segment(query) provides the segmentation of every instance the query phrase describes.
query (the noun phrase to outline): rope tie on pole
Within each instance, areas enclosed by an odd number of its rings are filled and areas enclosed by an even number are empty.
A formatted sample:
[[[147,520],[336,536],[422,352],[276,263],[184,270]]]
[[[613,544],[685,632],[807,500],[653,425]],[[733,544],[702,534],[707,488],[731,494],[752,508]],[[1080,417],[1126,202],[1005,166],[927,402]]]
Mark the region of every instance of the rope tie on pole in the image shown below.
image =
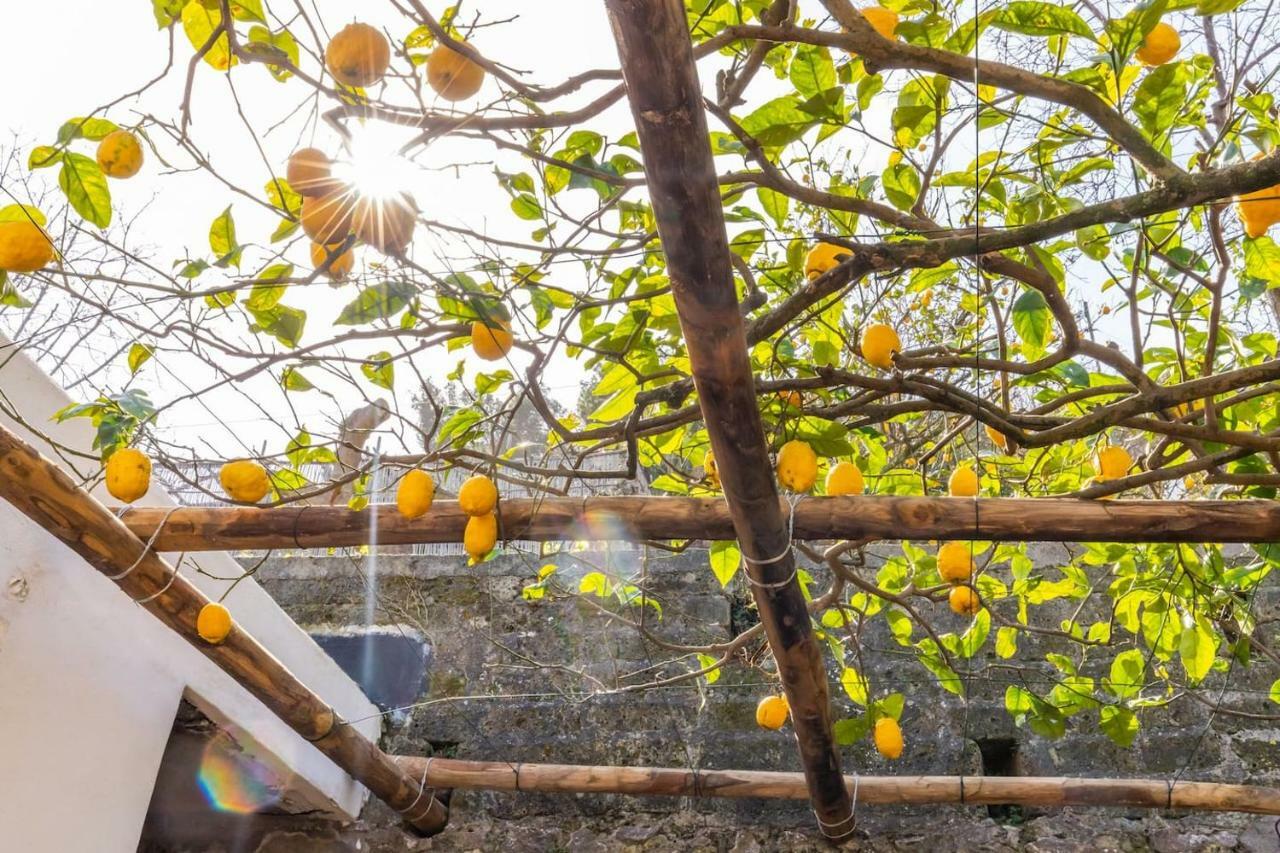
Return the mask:
[[[172,514],[182,507],[175,505],[167,511],[151,535],[145,543],[142,551],[130,566],[115,575],[106,575],[107,579],[113,581],[121,580],[133,572],[152,549],[155,542]],[[116,517],[122,521],[124,516],[133,507],[123,506],[116,512]]]
[[[416,815],[409,815],[420,801],[427,789],[426,784],[430,766],[435,756],[427,757],[419,786],[419,790],[413,802],[409,806],[396,810],[407,818],[410,822],[420,819],[428,813],[435,802],[435,796],[434,787],[430,788],[431,794],[423,813]],[[401,763],[397,757],[397,764]]]
[[[327,706],[329,717],[328,726],[319,734],[313,737],[301,736],[310,743],[315,743],[329,736],[340,723],[340,718],[332,706],[332,705]]]
[[[792,553],[794,538],[794,529],[795,507],[805,496],[796,494],[788,503],[787,541],[782,550],[774,556],[762,559],[756,559],[749,557],[744,553],[741,557],[745,562],[755,566],[765,566],[775,564],[783,560]],[[796,564],[789,576],[780,581],[768,583],[756,580],[747,572],[747,581],[756,588],[772,590],[787,587],[798,575],[799,568]]]
[[[292,534],[292,538],[295,545],[299,550],[305,550],[305,546],[302,545],[299,539],[299,529],[301,518],[309,505],[304,504],[299,507],[293,519]]]
[[[834,840],[839,840],[848,837],[856,827],[856,814],[858,798],[859,776],[855,772],[853,790],[851,800],[851,807],[849,815],[838,821],[828,823],[814,810],[814,816],[824,837]],[[830,831],[847,825],[847,829],[835,832]]]

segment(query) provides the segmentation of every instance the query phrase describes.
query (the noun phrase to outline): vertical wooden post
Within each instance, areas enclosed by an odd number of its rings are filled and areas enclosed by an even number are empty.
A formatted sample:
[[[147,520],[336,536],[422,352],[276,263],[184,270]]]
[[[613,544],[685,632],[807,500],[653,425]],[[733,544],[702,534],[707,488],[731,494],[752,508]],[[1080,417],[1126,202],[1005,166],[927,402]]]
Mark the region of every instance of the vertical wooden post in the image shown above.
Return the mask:
[[[735,290],[726,229],[684,5],[680,0],[606,0],[644,161],[648,187],[698,396],[736,535],[740,541],[754,595],[789,703],[811,801],[824,835],[838,842],[852,835],[851,803],[833,738],[825,668],[795,572],[786,519],[779,502],[762,421],[759,416],[746,340]]]
[[[0,425],[0,496],[55,536],[115,583],[120,589],[209,658],[300,735],[404,817],[419,832],[433,835],[445,827],[449,810],[400,765],[355,728],[345,724],[335,712],[246,631],[235,624],[224,642],[215,646],[199,638],[196,628],[197,615],[209,599],[132,533],[112,512],[16,435]]]

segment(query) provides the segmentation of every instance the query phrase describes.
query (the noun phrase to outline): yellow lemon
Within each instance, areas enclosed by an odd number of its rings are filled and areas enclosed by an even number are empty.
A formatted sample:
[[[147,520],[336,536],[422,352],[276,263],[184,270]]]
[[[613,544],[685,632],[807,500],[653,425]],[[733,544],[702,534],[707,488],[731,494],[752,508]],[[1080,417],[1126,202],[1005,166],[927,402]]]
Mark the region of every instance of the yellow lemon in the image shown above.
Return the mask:
[[[123,502],[130,503],[142,498],[148,491],[152,465],[151,461],[145,453],[133,448],[124,448],[114,452],[107,461],[105,469],[105,485],[110,494]]]
[[[956,541],[949,541],[940,546],[936,557],[937,569],[940,576],[946,582],[954,583],[968,580],[973,572],[974,566],[971,549],[969,543]]]
[[[239,459],[228,462],[222,466],[220,473],[220,482],[227,495],[234,501],[246,503],[258,503],[271,489],[271,481],[266,469],[258,463],[248,459]]]
[[[1166,63],[1176,55],[1181,46],[1180,37],[1176,29],[1164,22],[1160,22],[1147,34],[1136,53],[1136,57],[1147,66],[1157,66]]]
[[[981,602],[976,592],[971,586],[961,585],[953,588],[949,594],[948,601],[951,611],[961,615],[976,615],[981,608]]]
[[[300,149],[291,155],[286,166],[286,181],[293,190],[304,196],[323,196],[338,190],[342,189],[342,182],[332,176],[332,161],[322,150],[309,147]]]
[[[429,54],[427,65],[427,79],[430,86],[440,97],[450,101],[460,101],[474,96],[482,87],[486,73],[484,68],[459,52],[442,43]]]
[[[1006,453],[1009,452],[1010,446],[1008,436],[989,425],[984,425],[984,432],[994,445]]]
[[[761,699],[756,708],[756,721],[759,726],[766,729],[775,730],[780,729],[786,722],[790,712],[788,701],[784,695],[779,694],[767,696]]]
[[[403,255],[410,245],[417,222],[418,211],[416,203],[408,193],[399,193],[386,197],[361,196],[355,203],[353,213],[353,227],[358,238],[386,255],[395,256]]]
[[[979,491],[979,477],[973,468],[967,465],[961,465],[952,472],[948,482],[948,491],[951,496],[966,497],[972,497],[977,495]]]
[[[1131,456],[1123,446],[1109,445],[1098,450],[1096,455],[1095,468],[1098,474],[1107,479],[1116,479],[1125,476],[1133,464]]]
[[[490,513],[495,509],[498,497],[498,492],[494,483],[489,477],[482,475],[475,475],[465,481],[459,491],[458,500],[461,509],[470,516],[477,516]]]
[[[510,351],[513,345],[513,337],[506,323],[500,323],[496,326],[492,326],[480,321],[472,323],[471,332],[472,349],[479,358],[492,361],[501,359]]]
[[[36,224],[29,220],[21,220],[0,222],[0,271],[19,273],[28,273],[47,267],[52,261],[55,254],[53,245],[46,233]]]
[[[212,602],[204,605],[199,612],[197,618],[197,634],[207,642],[217,645],[222,643],[230,633],[232,625],[232,619],[228,609],[221,604]]]
[[[901,756],[904,745],[901,729],[897,721],[889,717],[882,717],[877,719],[874,728],[873,738],[877,751],[887,759],[894,760]]]
[[[779,451],[777,457],[776,471],[779,482],[785,487],[795,492],[807,492],[812,489],[817,477],[817,459],[816,454],[808,443],[800,440],[794,440],[786,442]]]
[[[863,332],[860,347],[863,358],[871,364],[884,369],[893,368],[893,357],[901,348],[900,340],[895,330],[886,324],[877,323],[869,325]]]
[[[474,515],[469,518],[464,531],[464,548],[469,556],[471,565],[479,563],[492,551],[496,544],[498,531],[496,514],[490,512],[480,515]]]
[[[834,496],[839,495],[852,495],[861,494],[864,489],[864,481],[862,473],[854,463],[843,461],[829,469],[825,483],[826,494]]]
[[[333,258],[324,275],[332,281],[342,281],[350,274],[354,266],[354,256],[351,248]],[[310,254],[313,267],[320,268],[329,256],[340,248],[341,243],[328,247],[314,241],[311,245]]]
[[[428,473],[419,469],[415,469],[406,473],[401,479],[397,489],[396,500],[397,509],[405,518],[414,519],[420,517],[428,512],[432,504],[435,492],[435,484]]]
[[[804,274],[808,280],[813,280],[835,267],[845,258],[852,254],[851,250],[845,247],[823,242],[820,242],[809,251],[804,262]]]
[[[703,466],[706,478],[712,488],[719,489],[721,486],[718,470],[712,450],[707,450],[703,458]]]
[[[896,29],[899,23],[899,16],[891,10],[880,6],[864,7],[858,10],[866,20],[883,38],[891,40],[895,38]]]
[[[1270,186],[1236,197],[1236,205],[1238,214],[1247,236],[1252,239],[1256,239],[1266,234],[1270,227],[1280,221],[1280,184]]]
[[[354,210],[354,202],[349,192],[344,189],[320,196],[304,196],[300,214],[300,223],[305,233],[315,242],[327,245],[340,244],[350,235],[353,226]]]
[[[96,159],[101,170],[109,177],[119,179],[127,179],[137,174],[143,163],[143,149],[138,139],[134,134],[124,130],[117,130],[110,133],[101,140],[97,148]]]
[[[367,87],[381,80],[389,67],[391,55],[390,46],[385,36],[374,27],[361,23],[351,23],[335,35],[326,48],[325,56],[326,66],[332,76],[342,84],[352,87]]]

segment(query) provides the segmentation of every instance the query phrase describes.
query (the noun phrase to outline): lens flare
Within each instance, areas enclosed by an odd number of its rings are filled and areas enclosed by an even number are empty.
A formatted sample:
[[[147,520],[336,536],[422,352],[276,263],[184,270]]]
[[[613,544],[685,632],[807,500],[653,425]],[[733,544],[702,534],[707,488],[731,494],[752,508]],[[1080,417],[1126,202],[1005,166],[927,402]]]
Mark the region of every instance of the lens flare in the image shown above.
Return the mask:
[[[225,737],[215,737],[206,744],[197,775],[197,783],[212,808],[219,811],[237,813],[252,813],[274,804],[279,800],[280,793],[276,788],[272,776],[266,768],[240,751]]]
[[[416,176],[414,165],[399,152],[408,139],[403,129],[375,122],[355,128],[348,146],[349,156],[336,162],[333,169],[334,175],[350,184],[363,196],[376,199],[390,199],[410,190]]]

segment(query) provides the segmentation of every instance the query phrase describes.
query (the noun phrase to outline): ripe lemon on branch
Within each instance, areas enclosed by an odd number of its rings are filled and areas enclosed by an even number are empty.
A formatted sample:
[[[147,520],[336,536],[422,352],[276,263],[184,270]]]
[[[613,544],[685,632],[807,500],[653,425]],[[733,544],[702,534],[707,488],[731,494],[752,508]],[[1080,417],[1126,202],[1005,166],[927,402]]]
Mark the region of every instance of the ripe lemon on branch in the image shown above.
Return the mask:
[[[126,130],[117,130],[110,133],[101,140],[96,151],[96,160],[103,173],[112,178],[125,179],[132,177],[140,171],[143,160],[143,149],[136,135]]]
[[[126,503],[131,503],[143,497],[148,491],[152,465],[151,461],[147,455],[141,451],[133,448],[123,448],[116,451],[108,458],[105,468],[105,485],[111,495]]]
[[[1280,184],[1247,193],[1236,198],[1237,211],[1245,232],[1249,238],[1256,239],[1266,234],[1270,227],[1280,221]],[[1260,159],[1264,154],[1260,153],[1254,159]]]
[[[472,349],[479,358],[490,361],[500,360],[511,350],[514,340],[509,324],[502,320],[493,320],[494,325],[481,321],[474,321],[471,328]]]
[[[1140,61],[1149,66],[1157,66],[1167,63],[1177,54],[1181,46],[1180,37],[1176,29],[1163,21],[1155,25],[1145,37],[1141,45],[1136,52],[1136,56]]]
[[[961,465],[952,472],[948,482],[948,488],[950,496],[967,497],[972,497],[977,495],[979,491],[979,477],[973,468],[967,465]]]
[[[354,267],[354,256],[352,248],[334,257],[325,272],[325,276],[332,281],[338,282],[344,280],[352,271]],[[310,249],[310,255],[313,267],[320,268],[332,253],[336,253],[341,247],[341,243],[328,246],[313,242]]]
[[[849,461],[842,461],[829,469],[825,483],[826,494],[832,496],[861,494],[864,489],[864,479],[862,473],[858,467]]]
[[[880,6],[869,6],[858,10],[870,25],[885,39],[894,40],[896,36],[896,29],[899,23],[899,16],[891,10]]]
[[[410,520],[420,517],[428,512],[433,502],[435,491],[435,485],[430,475],[420,469],[413,469],[402,477],[397,489],[396,502],[399,513]]]
[[[977,592],[971,587],[967,585],[954,586],[949,595],[948,602],[951,610],[960,615],[976,615],[981,608],[981,603]]]
[[[351,87],[367,87],[380,81],[388,70],[390,62],[390,46],[385,36],[374,27],[361,23],[351,23],[335,35],[326,48],[325,56],[326,66],[330,73],[338,82]]]
[[[944,581],[951,583],[963,582],[969,579],[973,572],[974,564],[970,547],[968,543],[957,541],[949,541],[940,546],[936,558],[937,569],[940,576]]]
[[[332,161],[322,150],[308,147],[300,149],[291,155],[286,165],[286,181],[293,190],[304,196],[323,196],[343,188],[341,181],[332,176]]]
[[[795,492],[801,493],[811,491],[817,476],[817,457],[811,446],[803,440],[792,440],[784,444],[777,454],[776,471],[779,482],[785,487]]]
[[[866,327],[861,337],[860,348],[863,358],[871,364],[884,369],[889,369],[893,367],[893,356],[901,350],[901,344],[898,335],[892,327],[882,323],[875,323]]]
[[[449,101],[460,101],[474,96],[482,87],[486,73],[483,67],[466,56],[446,45],[441,44],[429,55],[427,63],[427,80],[432,89],[442,98]]]
[[[28,218],[8,221],[0,221],[0,271],[19,273],[28,273],[47,267],[54,260],[55,252],[51,240],[40,226]]]
[[[223,465],[220,472],[220,482],[227,495],[234,501],[253,504],[261,500],[271,489],[271,482],[267,471],[261,464],[247,459],[231,460]]]
[[[876,720],[873,733],[873,740],[877,750],[884,758],[891,760],[899,759],[903,751],[904,743],[901,729],[897,721],[890,717],[882,717]]]
[[[475,475],[464,482],[458,493],[458,500],[460,508],[467,514],[471,516],[477,516],[490,513],[495,509],[498,497],[498,492],[495,484],[490,478],[484,475]]]
[[[198,613],[196,626],[198,635],[208,643],[216,645],[221,644],[229,634],[233,623],[229,610],[222,604],[212,602],[204,605]]]
[[[756,707],[756,721],[759,726],[766,729],[775,730],[780,729],[786,722],[790,712],[788,701],[784,695],[779,694],[763,697]]]
[[[342,243],[351,234],[354,216],[354,200],[345,188],[324,195],[314,196],[304,196],[300,214],[300,222],[304,232],[315,242],[330,245]]]
[[[496,545],[498,531],[496,514],[492,512],[473,516],[469,518],[464,531],[464,547],[470,558],[469,564],[474,565],[484,560]]]
[[[1123,446],[1109,445],[1096,451],[1095,468],[1098,475],[1106,480],[1117,479],[1125,476],[1134,463],[1129,453]]]
[[[809,251],[804,262],[804,272],[806,279],[811,281],[839,265],[842,260],[852,254],[848,248],[825,242],[820,242]]]

